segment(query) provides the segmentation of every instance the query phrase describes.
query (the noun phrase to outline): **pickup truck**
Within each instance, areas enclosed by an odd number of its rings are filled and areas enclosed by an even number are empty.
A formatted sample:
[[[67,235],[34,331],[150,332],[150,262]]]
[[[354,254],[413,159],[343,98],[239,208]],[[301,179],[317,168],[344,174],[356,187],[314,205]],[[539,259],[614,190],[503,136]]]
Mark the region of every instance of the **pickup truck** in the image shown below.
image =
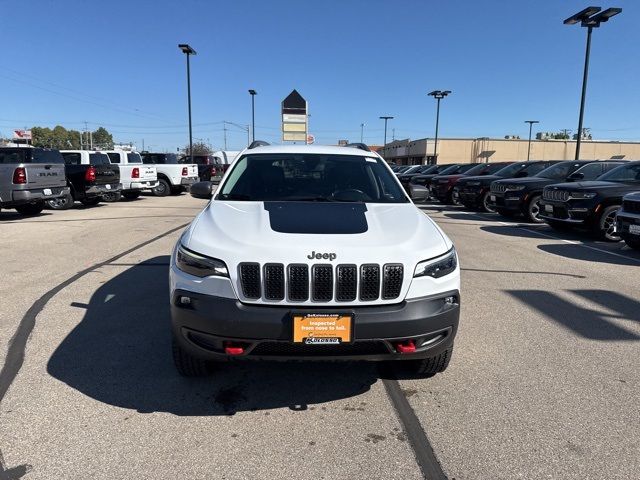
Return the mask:
[[[198,165],[194,163],[188,164],[184,164],[180,162],[177,155],[172,153],[160,153],[142,152],[142,160],[145,165],[154,165],[157,170],[158,184],[153,190],[154,195],[162,197],[172,194],[179,194],[192,184],[198,181]]]
[[[122,196],[126,199],[133,199],[138,198],[143,190],[152,190],[158,186],[158,180],[156,167],[151,165],[143,165],[142,159],[139,153],[120,150],[111,150],[104,152],[108,155],[111,164],[118,164],[120,171],[120,181],[122,185]]]
[[[46,200],[67,196],[70,192],[65,179],[64,160],[58,150],[26,147],[0,147],[0,208],[12,208],[22,215],[37,215],[43,210]]]
[[[108,156],[103,152],[80,150],[61,150],[65,163],[65,173],[67,183],[71,190],[67,196],[46,200],[48,207],[55,210],[65,210],[71,208],[76,200],[87,206],[92,206],[98,204],[104,194],[112,193],[119,196],[122,188],[119,182],[119,167],[110,164]]]

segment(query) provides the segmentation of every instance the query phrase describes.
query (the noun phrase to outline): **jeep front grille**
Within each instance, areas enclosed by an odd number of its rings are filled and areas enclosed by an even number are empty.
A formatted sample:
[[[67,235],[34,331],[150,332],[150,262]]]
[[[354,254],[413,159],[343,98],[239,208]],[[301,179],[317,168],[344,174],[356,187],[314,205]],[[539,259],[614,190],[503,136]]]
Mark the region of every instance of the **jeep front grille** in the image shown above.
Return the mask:
[[[492,185],[491,183],[490,189],[492,193],[505,193],[506,191],[506,186],[505,184],[501,184],[493,183]]]
[[[543,199],[546,200],[553,201],[564,202],[568,201],[570,196],[570,192],[562,190],[558,190],[545,188],[543,191]]]
[[[398,298],[401,292],[404,278],[404,269],[402,264],[386,264],[382,266],[375,264],[364,264],[359,267],[354,264],[343,264],[335,267],[329,264],[318,264],[310,266],[303,264],[291,264],[286,266],[274,263],[265,264],[261,269],[258,263],[240,263],[239,270],[240,287],[244,297],[248,299],[258,299],[263,297],[267,301],[278,301],[286,299],[296,302],[304,302],[310,299],[315,302],[329,302],[333,300],[340,302],[350,302],[358,299],[362,301],[391,300]]]

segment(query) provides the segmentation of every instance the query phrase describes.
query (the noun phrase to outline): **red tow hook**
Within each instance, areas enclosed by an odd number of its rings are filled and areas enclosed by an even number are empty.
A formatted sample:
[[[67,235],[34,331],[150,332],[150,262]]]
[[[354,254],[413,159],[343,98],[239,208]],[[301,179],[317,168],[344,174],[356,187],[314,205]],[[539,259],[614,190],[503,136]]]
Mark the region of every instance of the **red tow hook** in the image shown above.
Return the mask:
[[[397,343],[395,346],[397,352],[400,353],[413,353],[417,350],[416,349],[415,343],[413,339],[409,339],[403,343]]]
[[[234,345],[230,342],[225,342],[224,345],[224,349],[226,354],[229,355],[242,355],[244,352],[244,348],[241,346],[236,346]]]

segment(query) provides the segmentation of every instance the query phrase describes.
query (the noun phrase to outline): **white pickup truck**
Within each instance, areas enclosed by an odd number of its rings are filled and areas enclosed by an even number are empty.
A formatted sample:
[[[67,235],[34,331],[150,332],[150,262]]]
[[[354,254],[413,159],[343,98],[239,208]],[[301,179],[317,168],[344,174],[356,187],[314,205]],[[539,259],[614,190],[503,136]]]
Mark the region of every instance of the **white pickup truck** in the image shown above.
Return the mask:
[[[142,160],[145,165],[155,165],[157,170],[158,184],[153,190],[154,195],[162,197],[170,194],[178,194],[182,192],[189,186],[199,180],[198,171],[198,166],[194,163],[190,164],[180,163],[178,156],[172,153],[158,153],[142,152]]]
[[[120,181],[122,185],[122,196],[127,199],[133,199],[138,198],[143,190],[151,190],[158,186],[158,178],[155,166],[143,164],[140,154],[136,152],[130,152],[122,150],[111,150],[105,152],[109,157],[111,163],[119,165],[120,171]]]

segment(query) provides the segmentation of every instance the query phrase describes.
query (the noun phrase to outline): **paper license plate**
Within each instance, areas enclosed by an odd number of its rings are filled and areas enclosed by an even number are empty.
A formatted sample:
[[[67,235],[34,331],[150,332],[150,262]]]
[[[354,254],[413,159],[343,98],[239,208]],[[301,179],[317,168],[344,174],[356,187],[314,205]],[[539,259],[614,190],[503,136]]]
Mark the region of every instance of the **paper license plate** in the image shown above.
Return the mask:
[[[52,195],[52,190],[48,188],[44,188],[46,189],[43,189],[43,193],[45,196],[49,196]]]
[[[636,235],[640,235],[640,225],[630,225],[629,228],[629,233],[632,234]]]
[[[491,201],[494,202],[496,201],[496,197],[495,195],[491,195],[490,198]]]
[[[111,189],[111,185],[110,184],[106,184],[105,187],[108,191],[109,190]]]
[[[554,206],[546,204],[548,205],[545,205],[545,211],[549,213],[553,213],[553,207]]]
[[[333,345],[352,342],[353,326],[353,315],[349,314],[297,314],[293,313],[293,339],[294,343],[302,343],[310,345]]]

